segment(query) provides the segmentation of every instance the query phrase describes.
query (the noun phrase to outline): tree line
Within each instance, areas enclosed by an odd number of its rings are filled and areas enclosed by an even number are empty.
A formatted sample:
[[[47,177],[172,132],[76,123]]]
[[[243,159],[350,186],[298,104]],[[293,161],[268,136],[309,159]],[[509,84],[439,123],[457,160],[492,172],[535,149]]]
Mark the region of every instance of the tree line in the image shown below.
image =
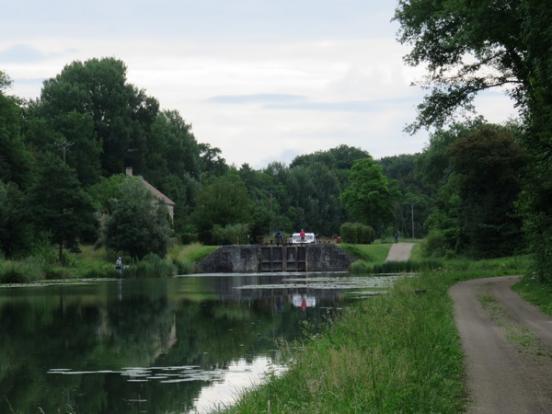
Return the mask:
[[[198,240],[207,243],[255,242],[277,230],[288,232],[304,228],[329,237],[339,234],[340,227],[346,220],[359,221],[374,227],[380,235],[391,223],[391,195],[388,181],[378,163],[366,151],[346,146],[297,157],[290,166],[275,162],[258,171],[245,164],[240,166],[228,165],[218,148],[197,141],[190,126],[177,111],[161,110],[157,100],[126,80],[126,64],[114,58],[71,62],[54,78],[46,80],[37,99],[26,101],[8,94],[10,79],[0,71],[0,249],[6,257],[17,257],[30,253],[38,244],[51,243],[58,245],[60,261],[65,247],[77,248],[79,242],[101,244],[139,259],[151,251],[164,256],[170,236],[185,242]],[[135,175],[141,176],[175,202],[174,223],[170,224],[162,205],[155,203],[138,178],[124,177],[125,167],[132,167]],[[367,197],[373,201],[370,208],[364,207]]]
[[[117,59],[107,58],[70,63],[54,78],[45,81],[39,99],[26,101],[7,94],[8,78],[3,73],[0,100],[0,249],[5,257],[19,257],[29,254],[40,244],[57,244],[61,261],[64,248],[78,248],[78,242],[101,245],[139,259],[152,252],[164,256],[171,237],[185,243],[196,241],[215,244],[261,242],[276,231],[291,232],[302,228],[327,237],[343,236],[346,242],[369,242],[380,236],[422,237],[428,234],[428,254],[462,253],[477,256],[505,255],[521,250],[521,217],[516,207],[521,187],[521,176],[527,157],[522,145],[523,125],[491,125],[480,119],[438,129],[422,153],[374,159],[364,150],[343,145],[332,149],[298,156],[288,166],[276,161],[259,170],[245,164],[240,166],[228,165],[219,149],[197,141],[189,124],[175,111],[161,110],[158,101],[127,81],[125,64]],[[139,178],[124,176],[124,169],[129,167],[175,201],[174,222],[170,223],[164,206],[155,203]]]

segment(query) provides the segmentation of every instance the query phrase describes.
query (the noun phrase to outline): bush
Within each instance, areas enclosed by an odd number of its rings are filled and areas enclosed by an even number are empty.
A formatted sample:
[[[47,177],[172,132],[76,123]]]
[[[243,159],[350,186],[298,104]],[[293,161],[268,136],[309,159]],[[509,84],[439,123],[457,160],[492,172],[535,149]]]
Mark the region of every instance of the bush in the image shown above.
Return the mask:
[[[114,206],[113,212],[107,223],[106,230],[106,246],[112,250],[125,252],[134,258],[141,259],[149,253],[155,253],[161,256],[166,254],[169,239],[170,229],[166,208],[158,204],[147,191],[143,183],[137,179],[125,181],[121,189],[122,193],[121,197]]]
[[[422,255],[426,257],[441,257],[446,256],[449,249],[447,250],[448,242],[447,238],[443,232],[436,230],[431,230],[426,239],[422,243]]]
[[[183,244],[187,244],[195,242],[198,240],[198,234],[197,229],[195,226],[191,225],[185,225],[180,232],[180,239]]]
[[[151,278],[168,277],[172,276],[176,273],[176,269],[172,262],[163,259],[154,253],[150,253],[141,260],[127,269],[125,271],[125,275],[143,278]]]
[[[26,283],[35,281],[43,278],[43,274],[40,267],[35,263],[29,261],[25,262],[17,262],[5,261],[0,266],[0,283]]]
[[[230,224],[223,227],[219,225],[214,225],[212,232],[212,236],[216,243],[221,244],[242,244],[248,242],[249,238],[249,225],[245,224],[241,224]]]
[[[63,267],[57,266],[47,266],[44,271],[44,275],[46,279],[50,280],[55,279],[65,279],[69,277],[70,277],[70,273],[68,269]]]
[[[343,223],[340,228],[340,235],[343,241],[347,243],[362,244],[368,244],[372,243],[375,239],[376,234],[374,230],[371,226],[365,225],[361,223]]]
[[[194,265],[190,262],[183,260],[176,259],[172,259],[172,261],[176,269],[177,274],[181,275],[185,274],[189,274],[193,272],[194,268]]]

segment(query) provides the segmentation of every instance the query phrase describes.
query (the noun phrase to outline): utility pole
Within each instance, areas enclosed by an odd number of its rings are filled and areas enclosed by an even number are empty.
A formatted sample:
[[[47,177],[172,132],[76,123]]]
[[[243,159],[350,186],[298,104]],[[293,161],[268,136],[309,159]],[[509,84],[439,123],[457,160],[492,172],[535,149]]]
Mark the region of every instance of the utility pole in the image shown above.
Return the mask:
[[[415,205],[411,204],[411,222],[412,232],[412,236],[413,240],[415,238],[414,227],[414,206]]]

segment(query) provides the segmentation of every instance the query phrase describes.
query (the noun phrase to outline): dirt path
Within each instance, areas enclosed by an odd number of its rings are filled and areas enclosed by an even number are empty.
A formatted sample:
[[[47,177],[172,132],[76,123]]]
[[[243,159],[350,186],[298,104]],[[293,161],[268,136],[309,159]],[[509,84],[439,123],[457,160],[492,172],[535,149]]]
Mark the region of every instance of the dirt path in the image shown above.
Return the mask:
[[[544,413],[552,413],[552,319],[540,312],[537,308],[521,299],[510,287],[519,279],[514,276],[474,280],[460,283],[451,288],[450,293],[454,301],[455,320],[458,327],[465,356],[468,389],[470,402],[468,408],[469,413],[501,414]]]
[[[414,243],[396,243],[391,246],[387,256],[386,261],[396,261],[394,262],[403,261],[408,261],[410,257],[412,249],[413,249]]]

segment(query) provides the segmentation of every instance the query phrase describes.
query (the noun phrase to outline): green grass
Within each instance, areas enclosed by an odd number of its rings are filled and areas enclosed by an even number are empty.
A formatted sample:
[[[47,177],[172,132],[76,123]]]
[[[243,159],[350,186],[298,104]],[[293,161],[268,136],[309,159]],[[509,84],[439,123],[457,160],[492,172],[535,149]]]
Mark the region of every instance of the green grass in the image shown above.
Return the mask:
[[[379,263],[383,263],[385,260],[392,244],[386,243],[358,244],[344,243],[340,245],[341,248],[356,257],[360,260],[374,264]]]
[[[422,243],[418,242],[416,242],[413,247],[411,254],[410,260],[415,261],[420,261],[424,259],[423,254]]]
[[[65,266],[60,265],[57,261],[57,255],[54,247],[43,247],[33,255],[21,260],[0,260],[0,283],[27,283],[49,279],[111,278],[120,276],[115,269],[115,259],[103,248],[96,249],[89,245],[81,245],[79,253],[64,252]],[[218,248],[214,246],[206,246],[196,243],[184,246],[176,245],[171,248],[166,258],[162,259],[151,255],[136,263],[124,263],[129,265],[124,277],[156,277],[171,276],[177,273],[181,274],[193,272],[195,263]]]
[[[172,246],[168,253],[167,257],[174,263],[177,268],[177,272],[180,274],[193,273],[195,265],[202,259],[216,250],[219,246],[208,246],[196,243],[186,245],[176,245]]]
[[[552,316],[552,284],[544,284],[531,277],[525,277],[512,288],[517,292],[526,300],[536,305],[545,313]]]
[[[289,371],[281,377],[274,377],[261,387],[245,394],[234,407],[228,409],[228,413],[367,413],[428,412],[451,413],[463,412],[465,405],[463,359],[458,334],[454,323],[452,302],[447,292],[454,283],[471,278],[493,276],[499,274],[521,274],[527,270],[527,258],[507,258],[474,262],[458,260],[451,262],[445,261],[441,269],[422,273],[418,277],[402,279],[388,294],[368,299],[346,309],[327,331],[298,345],[292,355]]]

